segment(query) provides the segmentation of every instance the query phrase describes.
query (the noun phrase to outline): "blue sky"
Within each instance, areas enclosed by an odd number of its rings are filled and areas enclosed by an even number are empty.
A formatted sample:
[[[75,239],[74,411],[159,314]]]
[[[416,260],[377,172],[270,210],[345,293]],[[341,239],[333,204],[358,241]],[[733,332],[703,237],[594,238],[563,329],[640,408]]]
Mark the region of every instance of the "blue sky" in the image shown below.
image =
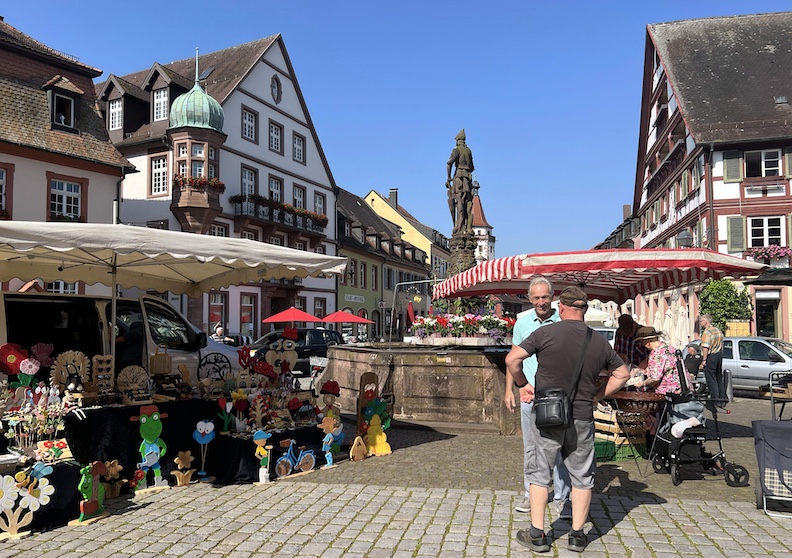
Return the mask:
[[[399,188],[399,202],[421,221],[450,237],[451,225],[445,191],[446,163],[460,129],[465,128],[474,159],[484,211],[496,237],[496,255],[587,249],[603,240],[622,220],[622,205],[632,203],[636,166],[642,72],[647,24],[693,18],[782,11],[791,5],[781,1],[715,1],[617,2],[441,1],[362,2],[234,0],[224,3],[195,0],[189,3],[140,1],[122,4],[81,0],[77,10],[51,1],[5,3],[0,12],[9,24],[49,46],[78,57],[80,61],[118,75],[193,56],[195,47],[206,53],[278,33],[282,35],[337,185],[363,197],[372,188],[387,196],[389,188]]]

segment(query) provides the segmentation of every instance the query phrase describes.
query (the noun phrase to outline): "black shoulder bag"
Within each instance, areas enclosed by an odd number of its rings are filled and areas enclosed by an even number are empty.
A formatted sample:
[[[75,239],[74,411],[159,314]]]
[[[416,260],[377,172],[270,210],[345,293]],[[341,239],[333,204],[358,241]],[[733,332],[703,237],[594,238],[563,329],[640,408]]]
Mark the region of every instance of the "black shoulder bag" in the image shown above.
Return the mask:
[[[584,359],[592,334],[592,329],[588,327],[582,351],[577,363],[570,395],[562,388],[547,388],[536,391],[534,403],[535,421],[536,427],[540,430],[552,430],[565,429],[573,424],[573,415],[572,402],[575,397]]]

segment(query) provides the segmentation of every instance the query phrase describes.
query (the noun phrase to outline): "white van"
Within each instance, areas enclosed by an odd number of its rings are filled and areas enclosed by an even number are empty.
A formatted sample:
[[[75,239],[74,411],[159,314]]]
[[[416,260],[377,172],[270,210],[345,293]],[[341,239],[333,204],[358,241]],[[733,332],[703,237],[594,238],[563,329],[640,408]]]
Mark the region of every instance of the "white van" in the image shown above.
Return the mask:
[[[17,344],[28,351],[37,343],[50,343],[55,347],[51,354],[53,358],[66,350],[78,350],[90,357],[101,354],[110,354],[117,335],[122,335],[128,330],[132,320],[142,318],[145,334],[145,340],[141,362],[145,369],[150,370],[150,360],[157,352],[158,346],[164,346],[172,360],[172,373],[178,374],[178,365],[185,364],[189,370],[193,386],[197,385],[199,366],[203,371],[202,376],[210,375],[210,370],[228,366],[236,372],[239,368],[237,349],[207,339],[206,333],[201,331],[161,298],[144,295],[137,299],[117,298],[116,327],[108,327],[111,318],[111,297],[41,293],[0,292],[0,345],[8,342]],[[116,362],[121,358],[117,351]]]

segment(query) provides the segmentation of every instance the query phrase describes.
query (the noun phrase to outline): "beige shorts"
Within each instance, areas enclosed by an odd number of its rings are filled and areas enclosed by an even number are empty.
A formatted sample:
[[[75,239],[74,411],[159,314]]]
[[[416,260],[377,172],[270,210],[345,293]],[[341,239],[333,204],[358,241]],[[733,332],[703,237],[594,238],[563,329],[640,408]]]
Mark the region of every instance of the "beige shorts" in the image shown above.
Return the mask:
[[[592,489],[594,485],[594,473],[596,469],[594,442],[594,420],[574,420],[574,425],[565,430],[539,431],[535,424],[535,413],[531,413],[530,426],[532,439],[534,443],[531,448],[526,448],[526,481],[539,486],[551,487],[553,483],[553,468],[559,451],[570,474],[571,484],[576,489]]]

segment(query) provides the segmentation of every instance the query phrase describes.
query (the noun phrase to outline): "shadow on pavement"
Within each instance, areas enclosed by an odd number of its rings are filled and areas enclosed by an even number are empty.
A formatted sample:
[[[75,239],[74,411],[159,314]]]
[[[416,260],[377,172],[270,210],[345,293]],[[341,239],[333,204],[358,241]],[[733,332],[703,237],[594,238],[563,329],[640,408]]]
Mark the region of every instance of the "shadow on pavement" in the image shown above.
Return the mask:
[[[606,463],[597,465],[594,494],[592,500],[592,506],[601,506],[610,520],[598,521],[596,514],[592,514],[594,527],[588,534],[589,542],[604,536],[624,519],[633,509],[646,504],[662,504],[667,502],[665,498],[647,490],[648,484],[631,478],[628,472],[618,465]]]

